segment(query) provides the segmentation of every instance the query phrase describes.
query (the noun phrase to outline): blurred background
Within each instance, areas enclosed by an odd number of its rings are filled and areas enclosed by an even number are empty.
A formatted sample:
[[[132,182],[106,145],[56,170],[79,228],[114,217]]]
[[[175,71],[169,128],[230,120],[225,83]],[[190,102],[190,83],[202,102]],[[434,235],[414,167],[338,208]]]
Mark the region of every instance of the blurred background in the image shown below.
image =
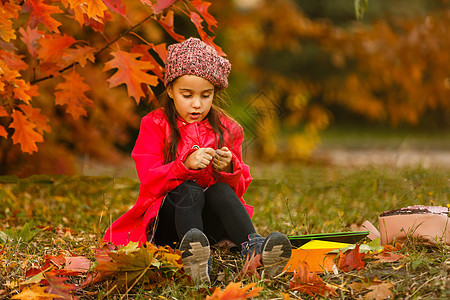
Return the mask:
[[[337,1],[315,0],[214,0],[208,11],[219,21],[214,42],[224,50],[233,66],[225,98],[229,100],[228,111],[244,128],[246,137],[244,151],[246,163],[255,167],[266,162],[281,164],[333,164],[353,167],[369,164],[440,166],[450,167],[450,42],[448,30],[450,26],[450,0],[435,0],[367,1],[341,0]],[[51,101],[51,90],[46,91],[45,82],[40,85],[39,107],[51,118],[53,132],[45,135],[46,142],[39,145],[39,152],[32,155],[25,154],[9,140],[0,139],[0,174],[17,174],[22,177],[34,174],[71,174],[125,176],[137,177],[130,154],[138,133],[140,119],[158,105],[152,99],[142,100],[139,105],[127,96],[125,87],[110,89],[105,82],[89,93],[97,105],[89,111],[88,117],[75,121],[69,117]],[[176,42],[155,22],[148,22],[139,28],[139,34],[158,44]],[[185,15],[175,15],[175,30],[186,37],[199,35]],[[133,8],[133,1],[124,1],[128,6],[128,16],[132,22],[143,19],[146,13]],[[130,25],[116,16],[111,36]],[[95,33],[88,30],[80,34],[95,43]],[[87,81],[100,80],[86,71]],[[164,86],[160,85],[156,90],[161,92]]]

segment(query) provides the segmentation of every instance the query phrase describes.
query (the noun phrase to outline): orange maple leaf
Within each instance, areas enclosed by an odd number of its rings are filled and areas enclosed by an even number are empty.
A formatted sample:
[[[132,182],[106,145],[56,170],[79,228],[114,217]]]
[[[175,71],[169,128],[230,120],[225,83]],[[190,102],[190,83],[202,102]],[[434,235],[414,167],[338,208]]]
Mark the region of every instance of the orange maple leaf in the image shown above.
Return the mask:
[[[38,24],[42,23],[49,31],[54,32],[59,32],[58,27],[62,24],[51,17],[51,14],[60,13],[64,12],[56,6],[49,5],[45,4],[43,0],[27,0],[23,6],[22,12],[30,12],[30,16],[29,19],[28,24],[31,28],[35,28]]]
[[[223,300],[246,299],[258,296],[263,287],[255,287],[256,283],[252,283],[248,285],[241,288],[241,283],[232,283],[234,282],[228,284],[226,288],[222,291],[220,288],[216,288],[214,292],[211,296],[207,296],[205,300]]]
[[[139,45],[135,45],[131,50],[132,53],[138,53],[142,55],[140,61],[149,61],[154,66],[151,70],[163,83],[164,79],[164,68],[162,68],[156,60],[149,52],[150,49],[155,47],[152,44],[148,45],[141,44]]]
[[[340,250],[339,259],[337,265],[338,268],[345,272],[347,272],[356,269],[356,270],[360,270],[364,268],[365,262],[361,259],[367,254],[359,252],[360,245],[356,244],[355,248],[347,251],[343,254]]]
[[[85,107],[93,107],[95,103],[84,94],[85,92],[90,90],[90,86],[84,83],[82,78],[74,69],[70,74],[63,76],[65,81],[58,84],[55,88],[55,103],[58,105],[67,105],[66,110],[67,113],[71,114],[74,119],[77,119],[81,116],[87,116],[87,113]]]
[[[208,11],[208,7],[212,4],[209,2],[204,1],[200,0],[195,0],[191,2],[192,4],[197,10],[201,15],[208,25],[208,29],[212,32],[212,26],[217,27],[218,22],[217,21]]]
[[[60,299],[65,298],[59,295],[47,293],[43,291],[47,288],[45,287],[41,287],[37,284],[35,284],[30,287],[26,286],[20,293],[10,298],[13,299],[20,299],[27,300],[36,299],[40,300],[51,299]]]
[[[27,117],[28,119],[33,120],[36,125],[36,129],[38,133],[43,134],[44,130],[46,132],[51,132],[51,127],[47,124],[49,120],[47,117],[41,114],[41,110],[37,108],[34,108],[30,105],[21,104],[17,106],[19,107]]]
[[[2,50],[0,50],[0,59],[10,68],[16,70],[24,70],[28,68],[29,68],[28,64],[23,61],[22,59],[23,55],[17,55],[17,54]]]
[[[0,117],[5,117],[9,116],[9,115],[3,106],[0,106]],[[0,136],[6,138],[8,134],[6,130],[3,126],[0,126]]]
[[[303,261],[303,263],[299,265],[298,269],[294,271],[294,275],[289,284],[289,289],[298,291],[313,296],[316,294],[323,296],[330,295],[337,296],[336,291],[332,288],[327,286],[323,280],[318,276],[316,272],[311,272],[307,263]]]
[[[23,28],[19,28],[19,33],[20,32],[22,36],[21,40],[25,43],[28,49],[28,50],[33,57],[37,55],[36,49],[39,45],[38,40],[43,37],[44,37],[44,32],[40,31],[37,28],[33,29],[29,28],[31,27],[27,27],[25,31]]]
[[[91,47],[85,46],[86,47],[69,48],[65,50],[62,56],[62,60],[68,65],[69,65],[75,62],[79,63],[81,67],[85,67],[85,64],[86,66],[88,60],[92,62],[92,63],[95,62],[95,56],[96,49]]]
[[[30,120],[21,112],[17,110],[13,110],[12,115],[13,120],[9,126],[9,128],[14,128],[15,130],[12,136],[13,144],[20,144],[22,152],[26,152],[30,154],[38,150],[36,143],[39,142],[43,142],[43,135],[33,129],[36,128],[36,124]]]
[[[108,79],[111,87],[115,87],[121,84],[126,84],[129,96],[134,97],[137,103],[140,103],[140,98],[145,96],[141,84],[145,84],[155,86],[158,84],[158,77],[147,73],[146,71],[154,68],[153,64],[148,61],[141,61],[136,59],[142,56],[142,54],[125,52],[125,51],[118,50],[118,51],[110,53],[115,57],[106,63],[103,71],[105,71],[117,68],[117,72]]]
[[[108,9],[106,5],[104,4],[102,0],[67,0],[70,5],[72,9],[80,8],[89,18],[104,17],[104,12]]]
[[[71,36],[56,34],[51,35],[47,35],[43,38],[39,39],[40,48],[37,50],[38,58],[46,62],[55,62],[59,60],[62,56],[63,52],[74,43],[77,41]]]
[[[5,3],[0,2],[0,38],[7,42],[11,42],[9,41],[16,38],[15,31],[13,27],[13,22],[9,19],[17,19],[18,15],[18,11],[20,10],[20,6],[18,5],[7,2]]]

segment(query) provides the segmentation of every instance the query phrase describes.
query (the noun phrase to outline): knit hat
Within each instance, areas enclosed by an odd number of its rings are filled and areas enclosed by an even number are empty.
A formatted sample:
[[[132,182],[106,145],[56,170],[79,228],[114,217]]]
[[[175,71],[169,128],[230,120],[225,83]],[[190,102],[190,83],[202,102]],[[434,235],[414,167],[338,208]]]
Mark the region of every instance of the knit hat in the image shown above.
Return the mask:
[[[227,78],[230,72],[231,66],[228,60],[218,55],[214,48],[206,44],[198,38],[190,38],[182,42],[168,46],[168,50],[165,69],[165,78],[164,83],[166,87],[171,82],[177,78],[184,75],[195,75],[203,78],[211,82],[214,86],[220,90],[225,89],[228,85]]]

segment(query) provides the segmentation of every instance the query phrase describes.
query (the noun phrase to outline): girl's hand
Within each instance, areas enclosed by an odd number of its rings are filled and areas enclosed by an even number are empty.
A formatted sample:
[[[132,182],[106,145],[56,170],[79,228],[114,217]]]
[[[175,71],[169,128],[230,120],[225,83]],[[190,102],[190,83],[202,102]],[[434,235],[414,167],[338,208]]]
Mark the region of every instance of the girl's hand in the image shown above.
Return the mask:
[[[222,148],[215,151],[216,155],[214,156],[213,163],[213,167],[218,171],[226,172],[231,173],[233,172],[232,167],[232,154],[230,150],[226,147],[222,147]]]
[[[185,161],[184,164],[188,169],[193,170],[197,170],[206,168],[208,166],[215,155],[215,150],[211,148],[200,148],[188,156]]]

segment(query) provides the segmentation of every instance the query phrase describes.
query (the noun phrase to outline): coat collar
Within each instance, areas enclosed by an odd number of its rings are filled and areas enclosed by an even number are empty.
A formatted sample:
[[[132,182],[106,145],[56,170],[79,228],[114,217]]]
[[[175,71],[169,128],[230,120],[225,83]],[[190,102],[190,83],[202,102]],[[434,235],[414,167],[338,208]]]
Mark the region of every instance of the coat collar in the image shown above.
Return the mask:
[[[208,118],[206,116],[204,120],[191,123],[187,123],[185,120],[178,116],[177,119],[177,124],[178,128],[182,128],[182,127],[198,125],[199,126],[204,126],[204,127],[212,129],[212,127],[209,122]]]

